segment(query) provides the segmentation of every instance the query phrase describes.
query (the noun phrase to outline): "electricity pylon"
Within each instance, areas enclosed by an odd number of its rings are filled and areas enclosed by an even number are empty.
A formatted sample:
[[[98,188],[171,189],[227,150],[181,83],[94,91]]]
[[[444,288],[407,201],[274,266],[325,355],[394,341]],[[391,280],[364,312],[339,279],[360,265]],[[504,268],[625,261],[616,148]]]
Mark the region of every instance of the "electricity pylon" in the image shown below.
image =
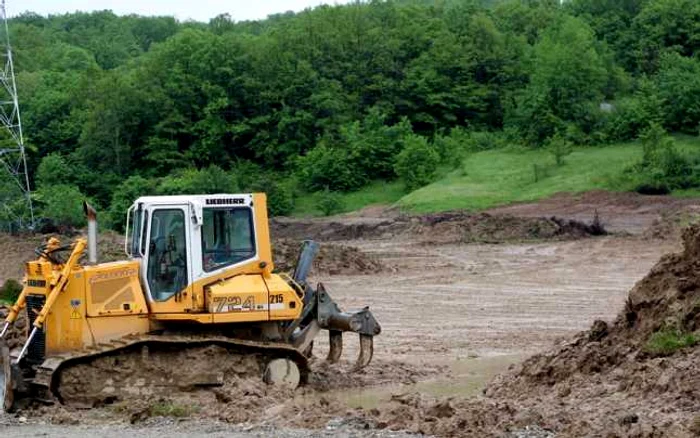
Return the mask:
[[[0,9],[2,24],[0,31],[0,66],[4,68],[0,72],[0,122],[2,135],[0,135],[0,227],[11,230],[24,229],[33,229],[35,224],[23,134],[9,33],[8,21],[5,0],[1,0]]]

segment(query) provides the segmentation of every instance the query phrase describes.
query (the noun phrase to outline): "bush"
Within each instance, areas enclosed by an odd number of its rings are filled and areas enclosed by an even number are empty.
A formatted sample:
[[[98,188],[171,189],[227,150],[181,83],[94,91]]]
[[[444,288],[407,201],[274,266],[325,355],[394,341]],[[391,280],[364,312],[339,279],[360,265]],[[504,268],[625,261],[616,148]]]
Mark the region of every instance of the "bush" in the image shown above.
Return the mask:
[[[642,143],[643,153],[642,159],[637,163],[626,169],[624,173],[630,178],[634,190],[643,194],[666,194],[675,189],[684,189],[700,185],[700,181],[689,159],[677,150],[673,139],[669,137],[660,125],[653,123],[639,137]]]
[[[361,124],[357,122],[341,127],[338,146],[348,150],[354,171],[366,175],[369,180],[378,179],[390,179],[395,176],[393,165],[397,154],[401,151],[405,138],[413,133],[410,123],[405,118],[395,125],[389,126],[385,125],[385,115],[375,108],[372,108]]]
[[[693,333],[684,333],[679,330],[670,328],[664,328],[652,334],[644,346],[644,351],[655,356],[667,356],[672,354],[679,350],[696,345],[700,340]]]
[[[77,187],[70,185],[57,185],[45,186],[34,192],[39,205],[38,210],[42,217],[52,220],[58,227],[78,227],[84,225],[84,214],[82,204],[87,198],[80,191]]]
[[[637,138],[645,129],[654,123],[661,124],[663,121],[664,101],[659,95],[655,85],[651,82],[647,80],[641,80],[639,89],[633,96],[621,99],[615,105],[612,113],[609,117],[605,131],[610,141],[624,141]]]
[[[326,187],[332,190],[347,191],[357,189],[363,186],[369,181],[367,175],[356,171],[347,150],[329,147],[324,141],[299,160],[299,178],[302,185],[311,191],[322,190]]]
[[[299,182],[308,190],[317,191],[327,187],[332,190],[349,191],[359,189],[373,179],[391,179],[395,177],[394,166],[396,155],[402,150],[405,139],[413,133],[410,123],[405,119],[391,126],[385,125],[385,117],[379,110],[372,108],[362,122],[354,122],[341,126],[337,135],[327,135],[319,141],[318,145],[297,161]]]
[[[7,279],[4,283],[2,287],[0,287],[0,301],[2,301],[10,303],[14,303],[17,299],[22,291],[23,287],[20,283],[13,279]]]
[[[469,151],[469,139],[470,133],[464,128],[458,127],[451,130],[448,135],[442,134],[436,135],[433,141],[434,148],[439,155],[441,163],[451,166],[453,168],[460,168]]]
[[[558,134],[557,134],[549,140],[547,147],[548,151],[554,156],[555,160],[557,166],[562,166],[564,163],[564,157],[568,155],[572,152],[572,145],[569,141]]]
[[[317,201],[316,206],[325,216],[329,216],[335,213],[342,211],[343,207],[342,199],[340,194],[326,189],[320,195]]]
[[[435,175],[440,159],[439,155],[435,149],[428,143],[426,139],[417,135],[412,135],[407,138],[405,147],[397,157],[395,168],[396,173],[404,182],[408,190],[414,190],[431,182]]]

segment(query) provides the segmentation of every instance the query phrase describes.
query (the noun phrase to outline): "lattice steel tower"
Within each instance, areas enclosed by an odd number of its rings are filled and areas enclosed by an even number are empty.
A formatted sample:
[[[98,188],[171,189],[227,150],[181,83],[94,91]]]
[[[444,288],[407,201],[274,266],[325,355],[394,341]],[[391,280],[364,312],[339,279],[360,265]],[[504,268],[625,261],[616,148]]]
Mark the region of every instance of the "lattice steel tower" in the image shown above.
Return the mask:
[[[33,229],[35,224],[27,166],[24,142],[12,54],[5,0],[1,0],[0,7],[2,26],[0,30],[0,45],[2,69],[0,72],[0,132],[0,187],[0,227],[12,229]]]

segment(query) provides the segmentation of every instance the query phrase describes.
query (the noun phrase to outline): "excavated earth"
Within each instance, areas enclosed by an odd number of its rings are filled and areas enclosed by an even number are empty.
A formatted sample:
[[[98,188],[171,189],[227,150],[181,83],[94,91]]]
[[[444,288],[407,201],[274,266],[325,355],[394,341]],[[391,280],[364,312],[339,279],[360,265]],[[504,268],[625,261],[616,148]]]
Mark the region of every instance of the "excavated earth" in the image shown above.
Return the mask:
[[[375,218],[360,217],[335,221],[320,219],[301,220],[281,218],[273,219],[271,226],[273,236],[298,240],[313,239],[322,241],[381,240],[417,240],[426,244],[477,243],[498,243],[518,241],[557,239],[572,239],[605,234],[605,230],[600,224],[593,222],[595,214],[591,215],[591,224],[577,220],[555,217],[520,217],[504,214],[494,215],[487,213],[476,214],[461,211],[422,215],[403,215]]]
[[[384,329],[375,342],[375,359],[366,370],[351,373],[351,358],[357,351],[356,339],[347,336],[345,361],[333,366],[322,360],[328,344],[322,337],[314,348],[311,383],[294,391],[269,387],[253,376],[260,366],[213,347],[185,352],[149,365],[156,372],[146,374],[138,356],[122,359],[128,366],[107,361],[94,369],[75,369],[65,378],[78,388],[86,384],[100,393],[122,378],[133,382],[133,392],[103,399],[104,406],[84,410],[73,406],[35,406],[10,416],[0,416],[0,433],[11,435],[122,436],[129,433],[147,436],[313,436],[402,437],[420,435],[467,437],[618,437],[700,437],[700,346],[691,342],[660,354],[649,347],[653,334],[666,329],[700,338],[700,227],[686,227],[695,222],[697,208],[690,200],[597,193],[578,195],[559,195],[548,200],[477,214],[459,212],[411,217],[384,210],[326,219],[276,219],[272,225],[277,269],[287,270],[293,266],[301,239],[314,238],[324,242],[312,278],[323,281],[343,309],[369,305]],[[188,384],[183,374],[188,367],[197,374],[213,370],[226,376],[221,385],[211,389]],[[32,244],[0,236],[0,247],[14,249],[4,253],[20,262],[31,256]],[[0,276],[15,277],[7,266],[0,266]],[[616,234],[602,237],[601,224]],[[597,210],[600,223],[592,223]]]
[[[311,271],[311,275],[334,275],[377,274],[388,269],[379,259],[352,246],[337,244],[325,244],[320,247],[319,252],[313,262]],[[291,272],[296,264],[301,246],[299,240],[279,238],[274,241],[273,250],[273,258],[276,270],[284,272]]]

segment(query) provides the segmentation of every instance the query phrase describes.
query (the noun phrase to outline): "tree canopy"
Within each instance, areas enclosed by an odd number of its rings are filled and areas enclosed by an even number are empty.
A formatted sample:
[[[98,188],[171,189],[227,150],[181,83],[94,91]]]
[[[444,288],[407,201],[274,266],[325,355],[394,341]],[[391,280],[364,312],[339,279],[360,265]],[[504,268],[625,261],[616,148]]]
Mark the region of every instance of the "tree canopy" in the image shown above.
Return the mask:
[[[579,145],[632,138],[657,121],[667,129],[696,133],[700,122],[700,3],[695,0],[572,0],[563,4],[556,0],[372,0],[271,16],[261,21],[235,22],[227,14],[215,17],[207,23],[179,22],[171,17],[118,16],[109,11],[42,16],[28,12],[12,19],[10,24],[20,96],[35,187],[67,184],[105,208],[115,203],[121,206],[141,186],[158,193],[260,188],[260,180],[284,194],[279,205],[291,205],[296,190],[354,190],[375,179],[389,180],[409,174],[411,157],[439,153],[443,160],[448,155],[438,147],[449,134],[493,132],[533,147],[545,147],[555,135]],[[406,186],[426,183],[429,171]],[[613,113],[600,110],[604,102],[612,102]]]

